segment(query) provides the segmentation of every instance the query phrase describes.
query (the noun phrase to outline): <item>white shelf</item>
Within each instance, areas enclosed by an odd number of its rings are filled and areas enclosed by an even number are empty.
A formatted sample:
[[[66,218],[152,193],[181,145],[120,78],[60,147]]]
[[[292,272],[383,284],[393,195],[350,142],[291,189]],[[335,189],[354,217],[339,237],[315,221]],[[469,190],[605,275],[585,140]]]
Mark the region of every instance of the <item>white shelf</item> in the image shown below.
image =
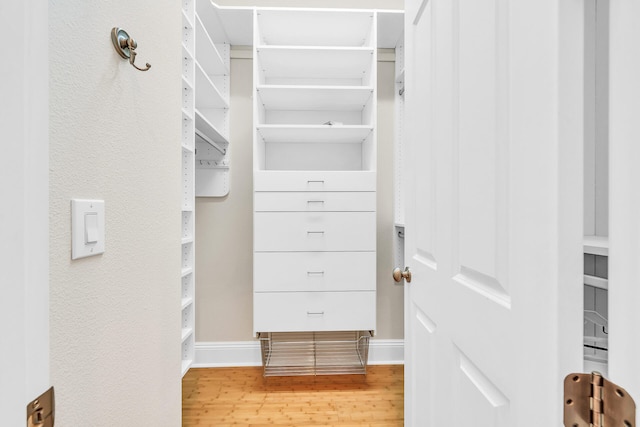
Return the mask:
[[[182,238],[181,243],[182,241],[182,245],[186,244],[193,243],[194,239],[192,237],[188,237],[186,238]]]
[[[193,272],[193,268],[191,267],[187,267],[189,268],[183,268],[181,271],[181,276],[184,277],[185,277]]]
[[[225,136],[209,121],[203,116],[201,112],[196,109],[195,114],[195,127],[212,141],[219,144],[228,144],[229,142],[226,136]]]
[[[195,104],[197,109],[205,109],[209,108],[216,109],[226,109],[229,107],[228,103],[207,75],[200,64],[196,61],[196,87],[197,87]]]
[[[326,125],[259,125],[257,129],[265,142],[307,143],[362,143],[374,129],[370,126],[352,125],[346,125],[342,126],[336,125],[332,126]]]
[[[182,108],[183,119],[184,118],[185,118],[189,120],[193,120],[193,117],[191,113],[184,108]]]
[[[196,57],[198,62],[208,75],[229,75],[229,70],[221,56],[198,15],[196,13]]]
[[[586,285],[592,286],[598,288],[608,290],[608,280],[603,278],[598,277],[584,274],[586,275],[583,275],[583,283]]]
[[[372,97],[373,87],[345,86],[306,86],[284,85],[264,85],[256,87],[261,102],[267,110],[310,110],[319,111],[324,110],[361,111]]]
[[[188,79],[188,78],[183,75],[182,78],[183,87],[189,89],[193,90],[193,85]]]
[[[362,79],[369,76],[374,55],[374,50],[370,48],[336,47],[311,47],[289,46],[260,46],[256,49],[258,54],[261,68],[266,79],[273,78],[338,79]]]
[[[584,236],[584,254],[590,254],[604,256],[608,256],[609,242],[608,237],[604,236]]]
[[[184,343],[184,341],[188,339],[193,333],[193,328],[189,327],[185,327],[187,328],[182,328],[181,334],[182,338],[182,342]]]
[[[186,59],[193,60],[194,58],[193,54],[191,52],[187,46],[183,43],[182,44],[183,57]]]
[[[358,47],[363,46],[373,46],[377,41],[372,39],[372,32],[374,24],[374,15],[372,11],[311,9],[307,10],[277,8],[269,9],[265,8],[258,11],[258,25],[260,32],[260,42],[265,45],[346,46]]]
[[[184,9],[182,12],[183,26],[187,26],[189,28],[193,29],[193,24],[191,20],[187,15]]]
[[[378,48],[396,48],[403,37],[404,27],[404,10],[378,10],[377,13],[378,20],[377,25],[377,44]]]
[[[184,376],[193,364],[193,360],[189,359],[183,359],[181,364],[182,376]]]
[[[181,309],[183,310],[193,304],[193,298],[191,297],[187,297],[182,299]]]

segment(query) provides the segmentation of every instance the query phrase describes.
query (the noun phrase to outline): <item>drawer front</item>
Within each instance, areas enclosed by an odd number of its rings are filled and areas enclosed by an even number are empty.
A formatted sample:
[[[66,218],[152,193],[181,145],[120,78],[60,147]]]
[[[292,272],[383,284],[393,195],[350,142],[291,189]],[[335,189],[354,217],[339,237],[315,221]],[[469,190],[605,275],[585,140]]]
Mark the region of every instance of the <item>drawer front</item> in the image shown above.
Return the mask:
[[[254,171],[254,191],[258,192],[263,191],[376,191],[376,173],[371,171]]]
[[[374,212],[376,209],[376,192],[258,192],[254,194],[254,209],[256,212],[267,211],[279,212],[288,211],[305,212],[320,211],[332,211],[336,212],[343,211],[365,211]]]
[[[376,306],[376,294],[373,290],[364,292],[300,292],[254,293],[254,332],[287,332],[320,331],[371,330],[375,330]]]
[[[254,216],[254,251],[259,252],[289,251],[296,252],[323,251],[376,251],[376,212],[256,212]]]
[[[293,253],[261,252],[254,254],[254,277],[253,284],[255,292],[292,291],[349,291],[376,290],[376,252],[299,252]]]

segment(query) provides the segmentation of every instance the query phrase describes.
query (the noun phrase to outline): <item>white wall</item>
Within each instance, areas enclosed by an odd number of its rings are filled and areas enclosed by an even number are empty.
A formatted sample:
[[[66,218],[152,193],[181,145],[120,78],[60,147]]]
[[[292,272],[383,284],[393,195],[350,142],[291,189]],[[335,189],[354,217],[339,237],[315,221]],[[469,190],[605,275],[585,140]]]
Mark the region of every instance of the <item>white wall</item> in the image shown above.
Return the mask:
[[[0,159],[0,285],[2,292],[0,303],[0,405],[0,426],[23,426],[26,422],[26,405],[50,386],[49,364],[48,197],[48,46],[47,30],[48,3],[37,0],[15,2],[0,2],[0,27],[11,36],[11,53],[0,62],[0,140],[2,147]]]
[[[181,19],[180,2],[107,0],[99,2],[50,0],[50,186],[51,378],[56,390],[56,426],[179,426],[181,418],[180,331],[180,170],[181,94],[180,85]],[[106,215],[106,251],[103,255],[72,261],[70,251],[70,201],[73,197],[105,199]],[[110,41],[110,29],[116,25],[125,28],[138,42],[138,62],[153,64],[149,72],[138,72],[117,55]]]
[[[252,282],[253,271],[252,244],[253,209],[252,200],[252,61],[248,59],[231,59],[231,174],[229,195],[222,198],[197,198],[196,206],[196,342],[250,341],[254,339],[252,332],[253,301]],[[376,339],[403,339],[403,287],[395,285],[391,275],[393,267],[392,239],[393,235],[393,178],[392,169],[394,126],[394,62],[378,62],[378,118],[377,261],[377,324]]]

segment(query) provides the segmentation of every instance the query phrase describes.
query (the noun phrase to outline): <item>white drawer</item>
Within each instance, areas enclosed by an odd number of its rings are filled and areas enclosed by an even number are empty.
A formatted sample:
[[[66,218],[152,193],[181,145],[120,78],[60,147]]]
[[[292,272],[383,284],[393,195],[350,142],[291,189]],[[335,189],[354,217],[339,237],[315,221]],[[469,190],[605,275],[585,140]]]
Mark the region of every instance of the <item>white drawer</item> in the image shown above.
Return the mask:
[[[376,173],[371,171],[254,171],[254,191],[258,192],[263,191],[376,191]]]
[[[322,251],[376,251],[376,212],[256,212],[254,216],[254,251],[258,252],[291,251],[297,252]]]
[[[363,292],[298,292],[254,293],[254,332],[282,332],[323,331],[367,330],[375,330],[376,322],[376,294],[373,290]]]
[[[254,273],[253,286],[255,292],[286,291],[347,291],[376,290],[376,252],[297,252],[291,253],[269,252],[254,253]]]
[[[376,209],[376,192],[256,192],[254,195],[254,209],[256,212],[265,211],[295,211],[299,212],[314,211],[367,211],[374,212]]]

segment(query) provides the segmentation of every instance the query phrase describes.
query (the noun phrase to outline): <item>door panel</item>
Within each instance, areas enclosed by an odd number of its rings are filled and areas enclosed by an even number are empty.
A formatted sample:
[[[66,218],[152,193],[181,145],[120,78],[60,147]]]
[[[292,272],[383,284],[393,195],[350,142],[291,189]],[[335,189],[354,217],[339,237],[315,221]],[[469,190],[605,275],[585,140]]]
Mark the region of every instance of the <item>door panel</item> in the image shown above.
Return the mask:
[[[405,370],[410,369],[407,375],[411,378],[421,379],[433,377],[435,362],[435,340],[436,325],[413,303],[409,308],[409,317],[411,325],[408,329],[412,335],[409,339],[416,345],[411,349],[411,353],[405,352]],[[435,383],[431,381],[410,381],[411,388],[405,395],[410,398],[405,405],[416,409],[409,412],[413,418],[407,420],[407,425],[418,426],[424,426],[433,425],[434,415],[433,411],[420,410],[424,405],[424,401],[432,401],[434,395]],[[406,360],[414,360],[418,363],[406,364]]]
[[[453,20],[457,27],[458,39],[453,41],[453,68],[458,70],[458,106],[453,119],[458,121],[458,135],[453,135],[454,152],[457,152],[454,170],[458,170],[457,193],[460,264],[473,272],[481,273],[492,278],[496,277],[496,252],[502,242],[497,242],[499,218],[503,218],[504,196],[499,178],[498,158],[504,159],[504,138],[505,116],[498,114],[505,101],[500,96],[507,81],[498,81],[497,67],[504,62],[504,44],[497,52],[498,30],[505,18],[503,14],[497,21],[497,1],[462,2],[456,1]],[[478,31],[478,21],[482,22],[482,31]],[[506,164],[500,163],[502,169]]]
[[[470,402],[470,405],[476,410],[472,411],[456,411],[457,419],[456,425],[465,425],[481,427],[492,427],[506,424],[509,415],[510,403],[508,398],[485,376],[483,372],[474,365],[458,348],[455,349],[458,366],[456,385],[457,387],[456,394],[460,396],[462,402]]]
[[[575,90],[562,95],[558,52],[566,48],[580,49],[575,22],[582,22],[581,7],[576,0],[566,11],[554,1],[458,0],[406,1],[405,33],[405,115],[408,167],[405,243],[405,259],[414,276],[405,286],[406,340],[406,424],[415,427],[454,425],[498,427],[560,425],[562,405],[561,388],[564,366],[581,367],[581,206],[581,128],[581,107]],[[542,416],[536,409],[541,407],[549,408]]]

